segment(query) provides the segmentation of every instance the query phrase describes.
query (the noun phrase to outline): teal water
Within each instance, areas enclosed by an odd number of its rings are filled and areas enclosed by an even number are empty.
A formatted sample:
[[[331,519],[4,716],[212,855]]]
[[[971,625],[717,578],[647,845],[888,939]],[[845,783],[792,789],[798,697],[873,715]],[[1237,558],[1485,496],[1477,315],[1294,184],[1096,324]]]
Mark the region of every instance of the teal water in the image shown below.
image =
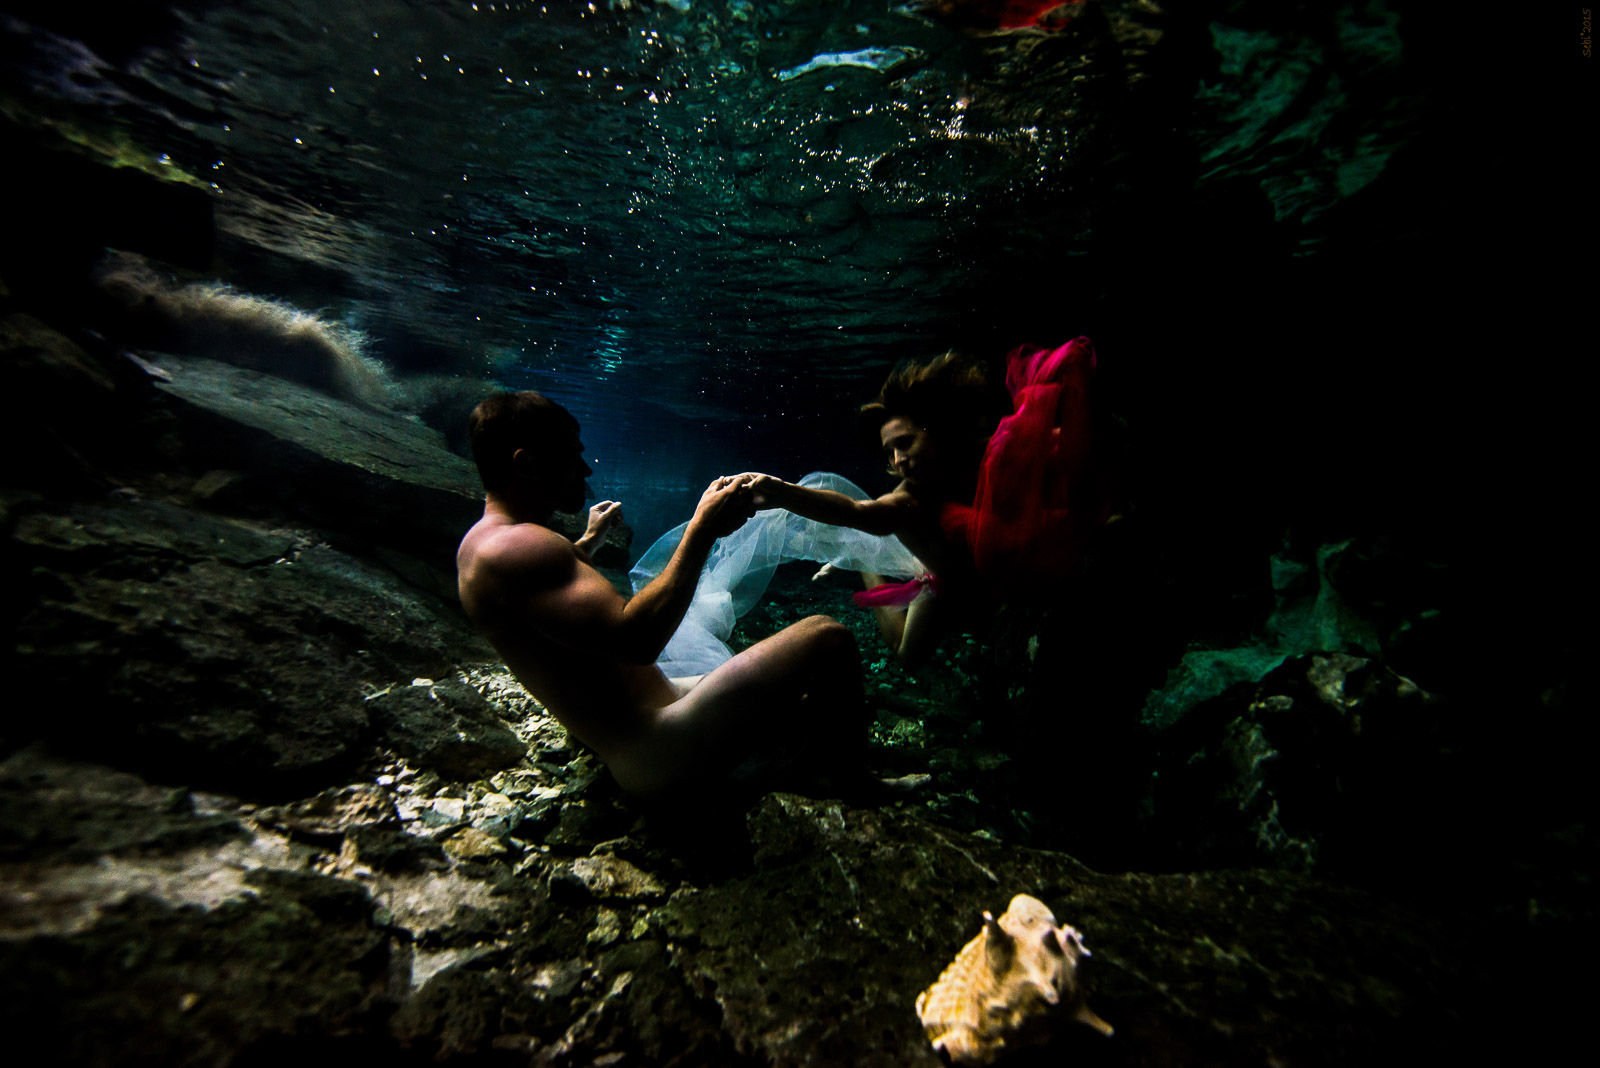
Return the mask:
[[[588,425],[599,494],[639,499],[644,533],[663,528],[706,479],[730,467],[773,466],[788,477],[830,466],[863,480],[876,469],[846,438],[849,412],[894,360],[963,344],[993,356],[1014,344],[1092,333],[1120,366],[1159,376],[1201,327],[1233,333],[1231,359],[1253,372],[1282,333],[1343,303],[1343,293],[1281,311],[1279,262],[1308,273],[1291,284],[1297,297],[1343,284],[1345,263],[1369,263],[1373,247],[1427,248],[1469,192],[1416,187],[1464,166],[1473,148],[1448,140],[1474,126],[1457,91],[1481,84],[1414,5],[1378,0],[1323,13],[1232,2],[1170,12],[1148,3],[1104,2],[1062,36],[969,35],[874,0],[821,5],[771,2],[413,3],[140,3],[113,19],[84,20],[37,2],[10,5],[3,67],[6,110],[24,146],[76,143],[90,154],[194,182],[212,198],[219,233],[214,275],[340,319],[371,334],[376,355],[400,374],[449,373],[544,389],[564,399]],[[1227,309],[1252,288],[1259,293],[1257,338]],[[843,53],[879,54],[879,68],[828,61]]]

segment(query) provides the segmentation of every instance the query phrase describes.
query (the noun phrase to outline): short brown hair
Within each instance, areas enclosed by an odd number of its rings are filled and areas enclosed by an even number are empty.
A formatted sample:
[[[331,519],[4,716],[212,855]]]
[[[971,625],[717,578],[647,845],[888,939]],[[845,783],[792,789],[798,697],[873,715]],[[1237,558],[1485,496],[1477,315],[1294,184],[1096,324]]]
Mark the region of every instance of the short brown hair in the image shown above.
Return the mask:
[[[513,455],[518,449],[526,448],[541,452],[559,444],[566,433],[577,434],[578,422],[564,407],[534,391],[494,393],[478,405],[468,419],[468,430],[471,448],[485,491],[498,492],[510,484],[513,473]]]

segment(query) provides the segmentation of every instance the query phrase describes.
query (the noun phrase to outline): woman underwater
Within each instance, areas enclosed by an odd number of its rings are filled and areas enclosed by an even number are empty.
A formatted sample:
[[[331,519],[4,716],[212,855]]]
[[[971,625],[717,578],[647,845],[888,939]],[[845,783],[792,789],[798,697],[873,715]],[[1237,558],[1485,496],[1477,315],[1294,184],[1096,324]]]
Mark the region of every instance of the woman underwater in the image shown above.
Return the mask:
[[[913,664],[930,654],[949,625],[1002,600],[1045,593],[1077,566],[1092,536],[1115,518],[1110,496],[1092,462],[1092,417],[1089,394],[1096,362],[1090,339],[1081,337],[1054,349],[1018,348],[1007,356],[1006,385],[1012,408],[1004,417],[982,365],[951,353],[893,371],[874,400],[861,409],[862,428],[880,444],[899,485],[874,500],[842,477],[817,472],[793,484],[766,474],[745,473],[762,512],[721,543],[703,571],[695,605],[662,660],[675,662],[669,674],[696,674],[732,654],[723,643],[736,619],[760,596],[778,563],[806,559],[861,573],[871,588],[855,596],[858,603],[873,607],[886,640],[900,662]],[[674,530],[642,557],[633,574],[635,589],[648,582],[682,533]]]
[[[866,500],[756,474],[751,484],[760,506],[780,508],[815,521],[899,539],[924,567],[906,583],[883,584],[880,574],[863,574],[871,589],[855,596],[857,603],[874,608],[887,643],[901,662],[914,664],[930,654],[946,626],[994,601],[1031,594],[1067,576],[1081,559],[1091,536],[1113,518],[1110,500],[1092,473],[1089,392],[1096,361],[1092,342],[1083,336],[1055,349],[1018,348],[1008,355],[1006,382],[1013,410],[997,422],[985,369],[950,352],[924,364],[903,365],[890,375],[875,400],[861,408],[863,429],[876,437],[899,484],[884,496]]]

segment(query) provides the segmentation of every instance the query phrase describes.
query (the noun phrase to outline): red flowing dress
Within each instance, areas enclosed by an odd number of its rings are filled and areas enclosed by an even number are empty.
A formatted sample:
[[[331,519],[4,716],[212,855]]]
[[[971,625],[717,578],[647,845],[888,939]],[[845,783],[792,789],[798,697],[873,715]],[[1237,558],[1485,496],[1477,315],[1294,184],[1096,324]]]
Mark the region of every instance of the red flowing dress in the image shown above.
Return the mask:
[[[947,539],[968,549],[978,572],[993,592],[1002,596],[1020,594],[1068,576],[1080,562],[1093,535],[1105,524],[1113,509],[1091,468],[1092,426],[1090,390],[1096,363],[1095,351],[1088,337],[1079,337],[1053,350],[1020,347],[1008,354],[1006,383],[1015,410],[1001,421],[986,447],[972,504],[947,503],[941,507],[940,524]]]

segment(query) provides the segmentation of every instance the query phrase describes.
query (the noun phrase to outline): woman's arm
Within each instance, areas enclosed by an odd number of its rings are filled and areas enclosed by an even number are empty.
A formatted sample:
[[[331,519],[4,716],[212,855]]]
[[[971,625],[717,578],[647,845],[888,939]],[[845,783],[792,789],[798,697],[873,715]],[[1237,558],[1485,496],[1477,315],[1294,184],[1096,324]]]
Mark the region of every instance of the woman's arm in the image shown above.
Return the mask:
[[[808,519],[831,525],[847,527],[882,536],[898,534],[909,524],[918,506],[917,502],[902,486],[877,499],[857,500],[838,492],[802,486],[784,481],[773,476],[752,473],[737,477],[751,479],[749,486],[755,497],[757,509],[782,508]]]

